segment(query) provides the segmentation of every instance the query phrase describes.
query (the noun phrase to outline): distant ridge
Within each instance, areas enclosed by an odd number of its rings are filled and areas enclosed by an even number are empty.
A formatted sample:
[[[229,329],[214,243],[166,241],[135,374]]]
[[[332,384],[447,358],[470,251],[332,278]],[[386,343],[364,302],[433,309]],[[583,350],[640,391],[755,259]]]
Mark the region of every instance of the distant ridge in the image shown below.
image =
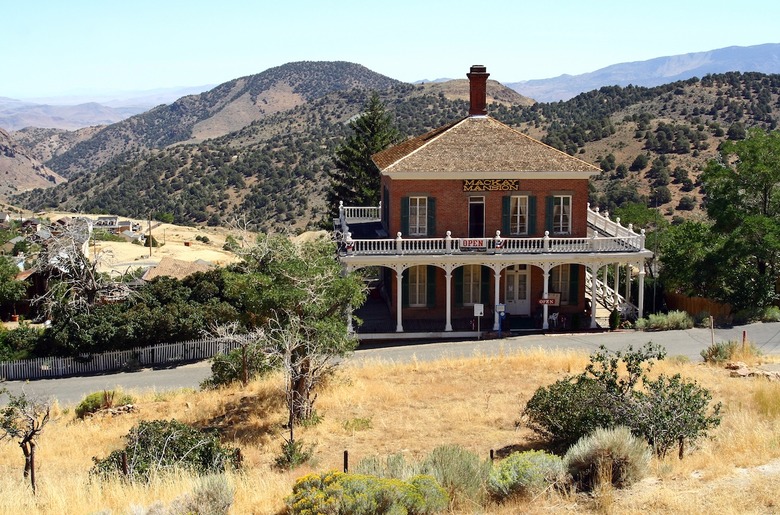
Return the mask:
[[[581,93],[613,85],[626,86],[630,85],[651,87],[696,77],[700,78],[708,74],[724,73],[731,71],[773,74],[780,73],[780,44],[776,43],[744,47],[734,46],[708,51],[655,58],[651,60],[616,64],[588,73],[577,75],[562,75],[555,78],[532,80],[504,84],[518,92],[539,102],[550,102],[570,99]]]

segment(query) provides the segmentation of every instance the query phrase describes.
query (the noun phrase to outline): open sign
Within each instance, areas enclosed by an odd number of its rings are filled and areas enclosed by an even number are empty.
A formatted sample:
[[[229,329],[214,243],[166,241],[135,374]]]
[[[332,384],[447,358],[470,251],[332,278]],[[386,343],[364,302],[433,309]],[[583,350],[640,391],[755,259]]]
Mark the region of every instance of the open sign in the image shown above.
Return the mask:
[[[538,299],[538,305],[559,306],[560,304],[560,293],[548,293],[548,298],[542,298]]]
[[[485,238],[471,238],[467,239],[461,239],[461,248],[474,249],[483,248],[487,248],[487,243]]]

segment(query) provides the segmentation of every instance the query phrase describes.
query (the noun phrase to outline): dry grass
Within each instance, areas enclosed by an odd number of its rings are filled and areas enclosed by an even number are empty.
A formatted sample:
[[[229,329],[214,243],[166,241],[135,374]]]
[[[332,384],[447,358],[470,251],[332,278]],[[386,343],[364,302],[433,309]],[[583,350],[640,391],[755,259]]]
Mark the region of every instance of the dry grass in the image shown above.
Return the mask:
[[[290,472],[276,472],[270,467],[279,453],[286,419],[278,375],[243,389],[233,388],[216,392],[177,392],[140,396],[140,412],[112,418],[97,417],[78,422],[71,410],[59,410],[41,438],[38,464],[39,496],[33,497],[22,479],[23,458],[19,447],[11,443],[0,443],[0,513],[91,513],[103,510],[126,514],[134,507],[148,507],[158,501],[167,503],[193,488],[196,478],[186,475],[158,479],[143,485],[91,482],[88,475],[93,456],[102,457],[122,445],[122,438],[139,419],[173,418],[203,427],[218,427],[227,441],[242,448],[247,467],[241,472],[227,475],[235,490],[234,513],[280,513],[295,478],[314,470],[341,469],[344,449],[349,451],[352,466],[365,456],[402,453],[410,460],[421,458],[440,444],[458,444],[486,457],[493,448],[500,456],[513,450],[538,447],[532,433],[518,424],[522,407],[538,387],[585,368],[586,354],[537,350],[494,357],[444,358],[436,362],[414,362],[402,364],[370,363],[345,367],[320,394],[316,406],[323,422],[315,426],[298,430],[298,438],[315,446],[315,464]],[[711,390],[714,399],[724,403],[722,426],[682,462],[674,458],[652,461],[652,477],[626,490],[615,490],[597,498],[571,494],[548,494],[542,498],[488,507],[489,513],[571,513],[578,512],[621,513],[758,513],[780,509],[775,493],[780,473],[780,385],[763,380],[730,378],[725,370],[667,359],[653,370],[669,374],[679,372]]]

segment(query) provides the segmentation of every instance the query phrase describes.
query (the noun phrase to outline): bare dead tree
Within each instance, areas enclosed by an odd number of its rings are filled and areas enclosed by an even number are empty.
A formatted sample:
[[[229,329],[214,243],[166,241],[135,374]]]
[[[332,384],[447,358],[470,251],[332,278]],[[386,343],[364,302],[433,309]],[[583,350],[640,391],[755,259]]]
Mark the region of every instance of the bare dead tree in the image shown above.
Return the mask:
[[[35,460],[38,439],[44,427],[50,419],[50,402],[29,398],[24,392],[16,397],[5,389],[1,389],[0,393],[6,393],[9,397],[8,405],[0,409],[0,440],[8,439],[17,441],[25,457],[24,478],[29,480],[34,494],[36,491]]]
[[[36,268],[47,275],[47,290],[32,301],[41,304],[48,316],[77,311],[82,312],[87,311],[105,296],[131,295],[131,290],[125,283],[110,280],[109,275],[100,271],[101,266],[113,256],[107,251],[94,252],[91,260],[88,245],[92,229],[88,220],[76,219],[69,225],[52,230],[52,237],[46,241],[37,259]]]

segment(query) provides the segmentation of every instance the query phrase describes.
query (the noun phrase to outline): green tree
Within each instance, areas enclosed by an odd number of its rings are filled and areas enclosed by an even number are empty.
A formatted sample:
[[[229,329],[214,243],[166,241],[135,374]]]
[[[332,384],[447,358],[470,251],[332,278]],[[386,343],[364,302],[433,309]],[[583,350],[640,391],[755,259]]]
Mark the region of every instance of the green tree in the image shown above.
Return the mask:
[[[705,204],[708,215],[714,222],[713,231],[725,237],[720,262],[724,264],[723,270],[728,273],[732,287],[721,292],[719,300],[731,303],[737,309],[770,305],[777,297],[775,286],[778,276],[778,263],[780,259],[780,131],[768,132],[755,128],[750,130],[744,140],[723,142],[720,159],[710,161],[701,176],[705,194]]]
[[[2,257],[0,260],[0,305],[5,305],[14,303],[22,299],[26,292],[26,286],[24,282],[15,279],[20,270],[8,259]]]
[[[333,215],[337,215],[339,201],[352,206],[376,206],[380,199],[380,174],[376,164],[371,160],[372,155],[385,149],[400,141],[401,137],[384,105],[376,92],[373,91],[365,107],[365,111],[350,121],[349,126],[353,133],[336,149],[334,161],[336,166],[329,171],[330,179],[330,187],[326,198]]]

